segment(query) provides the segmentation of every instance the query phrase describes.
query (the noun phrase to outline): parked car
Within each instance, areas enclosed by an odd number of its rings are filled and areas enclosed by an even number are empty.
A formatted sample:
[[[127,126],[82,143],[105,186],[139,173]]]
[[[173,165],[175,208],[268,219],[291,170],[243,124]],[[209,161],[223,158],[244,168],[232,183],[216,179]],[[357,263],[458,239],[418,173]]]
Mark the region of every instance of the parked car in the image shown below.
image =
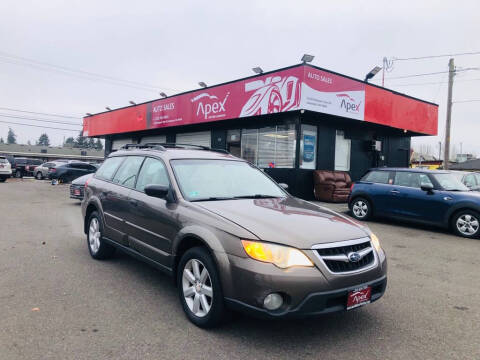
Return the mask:
[[[453,174],[466,186],[471,190],[476,191],[480,191],[480,173],[476,172],[453,171],[452,171]]]
[[[92,178],[88,180],[82,205],[82,211],[89,252],[94,259],[106,259],[119,249],[160,269],[171,275],[178,287],[179,299],[188,318],[199,327],[212,327],[224,320],[227,310],[232,309],[270,318],[302,317],[352,309],[377,300],[383,295],[386,287],[386,258],[377,238],[367,227],[345,216],[292,196],[259,169],[243,160],[223,152],[189,147],[159,145],[130,146],[111,154]]]
[[[349,199],[349,206],[352,216],[359,220],[366,220],[374,216],[380,216],[428,224],[451,229],[458,235],[469,238],[475,238],[480,236],[480,194],[469,190],[455,175],[447,171],[416,169],[390,168],[371,169],[361,180],[353,185],[352,192]]]
[[[68,162],[67,160],[54,160],[56,161],[47,162],[42,164],[35,168],[34,175],[37,180],[41,180],[45,178],[48,178],[49,173],[49,169],[55,167],[55,166],[64,164]]]
[[[14,157],[12,164],[11,162],[12,168],[12,175],[17,178],[21,178],[25,176],[33,176],[36,167],[42,164],[43,162],[42,160],[38,159],[18,157]]]
[[[58,180],[63,183],[70,182],[75,179],[82,176],[87,174],[94,173],[98,169],[92,165],[85,162],[70,162],[68,163],[63,163],[57,164],[49,169],[49,179],[54,179]]]
[[[93,173],[85,175],[84,175],[72,181],[71,185],[70,186],[70,198],[80,200],[82,200],[84,196],[84,190],[85,184],[89,178],[90,179],[93,175]]]
[[[5,182],[7,178],[11,177],[12,172],[11,167],[11,165],[5,156],[0,156],[0,182]]]

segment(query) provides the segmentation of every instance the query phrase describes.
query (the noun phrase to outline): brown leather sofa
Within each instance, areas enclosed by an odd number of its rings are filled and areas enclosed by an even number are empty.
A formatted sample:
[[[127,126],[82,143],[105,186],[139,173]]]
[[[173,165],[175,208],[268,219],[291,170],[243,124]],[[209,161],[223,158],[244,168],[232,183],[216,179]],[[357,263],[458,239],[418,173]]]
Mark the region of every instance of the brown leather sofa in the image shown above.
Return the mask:
[[[350,176],[347,172],[339,171],[317,170],[313,172],[314,182],[314,193],[315,197],[318,201],[333,202],[347,202],[352,182]]]

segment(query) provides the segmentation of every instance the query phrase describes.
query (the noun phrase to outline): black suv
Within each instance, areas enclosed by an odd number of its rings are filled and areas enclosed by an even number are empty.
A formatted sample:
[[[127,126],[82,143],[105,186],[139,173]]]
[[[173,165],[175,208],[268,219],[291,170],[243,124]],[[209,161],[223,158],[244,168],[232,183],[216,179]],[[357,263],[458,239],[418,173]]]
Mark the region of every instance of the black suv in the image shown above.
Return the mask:
[[[180,301],[188,318],[199,327],[211,327],[226,319],[226,309],[241,310],[258,316],[274,318],[311,316],[329,312],[350,310],[378,300],[384,293],[386,286],[386,259],[377,237],[366,227],[345,216],[289,195],[285,190],[286,185],[276,183],[258,168],[223,151],[168,144],[127,145],[125,148],[110,155],[92,178],[87,180],[82,208],[87,245],[91,256],[96,259],[109,258],[117,248],[172,275],[177,285]]]
[[[35,168],[43,163],[43,161],[39,159],[25,158],[17,157],[13,159],[13,163],[11,163],[12,169],[12,176],[17,178],[21,178],[25,176],[33,176]]]

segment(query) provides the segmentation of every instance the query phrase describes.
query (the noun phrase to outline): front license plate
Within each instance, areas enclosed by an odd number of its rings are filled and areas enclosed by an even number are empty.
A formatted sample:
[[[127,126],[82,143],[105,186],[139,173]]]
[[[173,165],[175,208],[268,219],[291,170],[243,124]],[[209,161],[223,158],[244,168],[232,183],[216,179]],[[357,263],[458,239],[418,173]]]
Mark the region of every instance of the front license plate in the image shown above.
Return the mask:
[[[80,195],[80,190],[79,189],[75,189],[74,192],[75,195]]]
[[[349,292],[347,302],[347,310],[353,309],[357,307],[365,305],[371,302],[371,288],[372,287],[368,286],[366,287],[360,288]]]

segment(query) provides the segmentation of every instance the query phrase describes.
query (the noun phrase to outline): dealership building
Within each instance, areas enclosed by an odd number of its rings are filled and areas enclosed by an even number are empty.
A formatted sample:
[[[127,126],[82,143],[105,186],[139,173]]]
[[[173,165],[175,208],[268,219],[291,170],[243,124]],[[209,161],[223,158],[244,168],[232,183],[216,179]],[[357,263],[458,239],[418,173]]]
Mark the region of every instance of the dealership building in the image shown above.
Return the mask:
[[[84,136],[105,138],[106,153],[117,150],[125,144],[154,142],[202,145],[227,150],[234,155],[245,159],[262,169],[279,182],[287,183],[292,194],[307,199],[313,198],[313,171],[317,169],[348,171],[353,180],[358,180],[369,168],[379,166],[407,167],[409,163],[411,136],[437,135],[438,119],[438,105],[307,64],[294,66],[192,91],[85,117],[83,125]]]

